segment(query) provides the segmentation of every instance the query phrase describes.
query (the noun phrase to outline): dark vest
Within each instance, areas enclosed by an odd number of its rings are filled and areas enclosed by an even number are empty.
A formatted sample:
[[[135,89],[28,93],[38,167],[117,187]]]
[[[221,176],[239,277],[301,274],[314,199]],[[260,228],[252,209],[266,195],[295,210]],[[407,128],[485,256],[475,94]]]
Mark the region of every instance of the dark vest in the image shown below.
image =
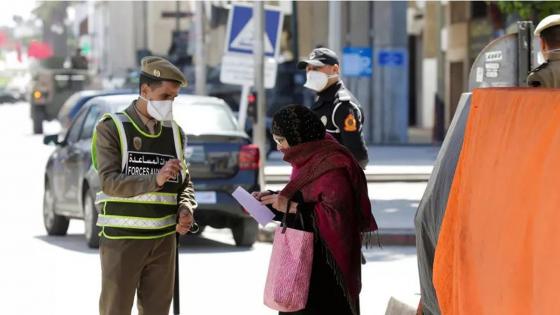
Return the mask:
[[[100,235],[112,239],[151,239],[164,237],[175,233],[176,218],[178,207],[178,194],[186,175],[182,172],[175,178],[170,180],[158,191],[127,198],[123,197],[110,196],[102,192],[98,193],[96,201],[101,207],[97,225],[101,227]],[[153,136],[142,131],[126,113],[106,114],[102,119],[111,118],[117,127],[121,146],[122,166],[122,173],[130,176],[141,175],[157,174],[169,159],[179,159],[184,162],[180,132],[178,127],[174,122],[161,124],[160,131]]]

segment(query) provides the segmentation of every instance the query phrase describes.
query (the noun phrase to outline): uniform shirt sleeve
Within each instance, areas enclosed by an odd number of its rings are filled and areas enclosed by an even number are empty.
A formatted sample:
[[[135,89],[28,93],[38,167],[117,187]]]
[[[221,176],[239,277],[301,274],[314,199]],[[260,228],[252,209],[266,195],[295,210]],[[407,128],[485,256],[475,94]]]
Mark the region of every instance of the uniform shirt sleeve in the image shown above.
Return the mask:
[[[340,132],[341,143],[349,149],[364,169],[368,163],[368,153],[362,133],[362,127],[364,119],[360,109],[350,103],[350,101],[339,101],[335,104],[335,108],[333,114],[333,121]]]
[[[148,175],[130,175],[122,174],[120,143],[116,127],[112,119],[106,119],[97,124],[95,140],[97,167],[102,191],[109,195],[119,197],[131,197],[146,193],[153,192],[158,190],[156,178],[158,176],[154,174]]]
[[[531,72],[528,76],[527,80],[529,88],[530,87],[544,87],[543,80],[540,75],[538,71],[536,72]]]
[[[530,72],[527,78],[527,82],[529,87],[535,87],[550,88],[555,87],[556,84],[554,79],[555,77],[552,64],[547,61],[534,69]]]
[[[198,205],[195,197],[195,193],[192,181],[188,170],[186,158],[184,154],[183,157],[183,164],[185,167],[185,179],[182,187],[179,193],[179,210],[187,210],[193,214]],[[181,134],[183,149],[185,151],[187,144],[187,139],[181,129]]]

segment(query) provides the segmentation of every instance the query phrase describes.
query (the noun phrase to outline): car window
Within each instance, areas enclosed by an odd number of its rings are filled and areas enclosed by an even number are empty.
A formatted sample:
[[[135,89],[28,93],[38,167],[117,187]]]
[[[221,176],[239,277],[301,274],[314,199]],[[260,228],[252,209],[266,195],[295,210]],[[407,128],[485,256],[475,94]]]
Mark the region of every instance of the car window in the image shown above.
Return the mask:
[[[82,96],[81,93],[77,92],[79,93],[75,93],[68,98],[63,104],[59,112],[58,118],[66,118],[73,106]]]
[[[92,137],[94,129],[98,120],[100,119],[101,113],[100,109],[96,106],[92,106],[86,117],[84,122],[82,131],[80,136],[80,140],[84,140],[89,139]]]
[[[178,124],[184,129],[187,134],[197,134],[229,132],[237,130],[237,124],[233,115],[229,108],[220,104],[212,103],[207,103],[181,104],[178,102],[173,108],[173,115]]]
[[[75,143],[79,138],[82,127],[83,124],[89,110],[83,110],[74,121],[67,134],[66,141],[69,144]]]

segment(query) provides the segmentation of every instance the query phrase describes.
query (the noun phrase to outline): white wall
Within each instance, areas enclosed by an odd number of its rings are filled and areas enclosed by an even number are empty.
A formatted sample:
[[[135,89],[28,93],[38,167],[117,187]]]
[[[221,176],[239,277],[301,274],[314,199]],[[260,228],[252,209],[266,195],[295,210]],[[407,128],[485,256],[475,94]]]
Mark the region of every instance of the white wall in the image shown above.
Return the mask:
[[[107,32],[107,44],[105,53],[108,59],[108,63],[107,74],[112,74],[115,76],[125,76],[127,69],[137,68],[135,54],[135,39],[133,26],[134,22],[133,6],[133,2],[108,2],[109,6],[109,14]]]
[[[162,18],[161,15],[163,11],[176,11],[176,1],[150,1],[148,4],[148,47],[155,55],[167,55],[168,50],[170,47],[172,39],[172,33],[175,28],[176,21],[175,18]],[[180,30],[183,31],[188,30],[190,26],[190,18],[180,18]],[[179,1],[180,11],[191,11],[191,6],[189,2]]]
[[[435,97],[437,90],[437,58],[424,58],[422,66],[422,109],[419,113],[418,121],[419,127],[424,128],[432,128],[434,125],[434,119]]]
[[[147,7],[147,18],[145,19],[143,13],[143,2],[129,1],[93,1],[88,3],[90,7],[89,14],[91,22],[89,31],[93,33],[92,46],[93,68],[104,77],[111,75],[118,76],[123,76],[129,68],[138,68],[136,60],[136,50],[144,48],[148,48],[153,54],[166,56],[171,43],[172,32],[175,28],[175,18],[161,18],[162,11],[176,11],[176,1],[157,1],[145,3]],[[180,30],[188,30],[190,24],[189,19],[182,18],[180,22]],[[180,11],[190,11],[190,2],[180,2]],[[144,23],[147,23],[147,47],[144,47]]]

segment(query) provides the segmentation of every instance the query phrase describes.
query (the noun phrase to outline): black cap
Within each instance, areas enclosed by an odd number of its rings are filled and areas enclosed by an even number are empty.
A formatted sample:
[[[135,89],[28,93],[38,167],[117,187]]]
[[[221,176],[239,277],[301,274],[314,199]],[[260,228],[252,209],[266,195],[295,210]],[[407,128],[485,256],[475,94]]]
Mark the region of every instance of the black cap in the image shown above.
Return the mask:
[[[298,62],[297,67],[299,69],[303,69],[310,65],[320,67],[327,65],[332,65],[339,64],[339,59],[335,52],[327,48],[315,48],[309,55],[308,59],[305,59]]]

